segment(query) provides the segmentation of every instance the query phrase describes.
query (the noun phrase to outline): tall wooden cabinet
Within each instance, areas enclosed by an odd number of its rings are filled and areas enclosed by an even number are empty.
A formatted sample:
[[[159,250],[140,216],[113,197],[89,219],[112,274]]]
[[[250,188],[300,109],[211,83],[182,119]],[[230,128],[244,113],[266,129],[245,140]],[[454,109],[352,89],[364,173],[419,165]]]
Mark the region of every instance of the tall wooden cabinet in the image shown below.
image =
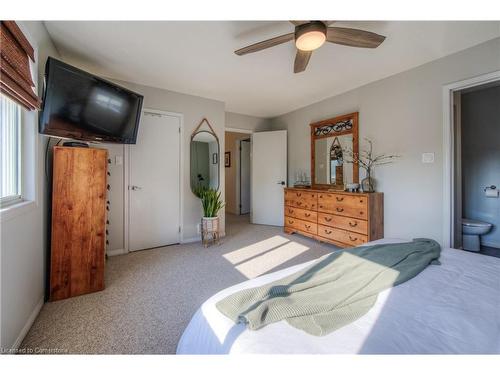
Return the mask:
[[[57,300],[97,291],[104,289],[104,272],[106,228],[107,158],[107,151],[102,149],[73,147],[54,147],[53,158],[52,224],[51,241],[50,276],[50,300]]]

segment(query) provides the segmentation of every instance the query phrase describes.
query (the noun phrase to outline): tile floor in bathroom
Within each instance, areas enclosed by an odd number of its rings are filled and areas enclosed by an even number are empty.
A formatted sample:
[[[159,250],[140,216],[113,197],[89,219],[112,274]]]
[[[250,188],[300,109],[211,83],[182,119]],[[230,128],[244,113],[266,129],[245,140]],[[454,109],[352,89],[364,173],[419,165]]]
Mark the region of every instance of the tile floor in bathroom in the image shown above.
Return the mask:
[[[481,250],[478,252],[481,254],[500,258],[500,249],[498,248],[483,246],[481,246]]]

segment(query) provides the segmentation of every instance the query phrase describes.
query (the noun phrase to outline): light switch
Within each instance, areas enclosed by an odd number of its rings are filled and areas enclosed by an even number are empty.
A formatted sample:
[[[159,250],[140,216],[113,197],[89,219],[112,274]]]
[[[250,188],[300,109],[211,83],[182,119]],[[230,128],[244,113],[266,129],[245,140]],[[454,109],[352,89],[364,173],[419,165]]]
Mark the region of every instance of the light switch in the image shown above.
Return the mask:
[[[123,163],[123,157],[121,156],[115,156],[115,165],[122,165]]]
[[[422,156],[422,163],[434,163],[435,158],[435,154],[433,153],[423,153]]]

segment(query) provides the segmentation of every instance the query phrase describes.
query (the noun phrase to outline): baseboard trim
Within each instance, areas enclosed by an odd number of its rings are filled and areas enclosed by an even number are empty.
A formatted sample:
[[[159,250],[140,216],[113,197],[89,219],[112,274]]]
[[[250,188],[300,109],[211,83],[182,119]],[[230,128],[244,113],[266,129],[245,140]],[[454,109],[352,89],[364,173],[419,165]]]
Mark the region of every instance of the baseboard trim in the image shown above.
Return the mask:
[[[109,256],[115,256],[120,255],[127,254],[127,251],[124,249],[116,249],[114,250],[107,250],[106,253]]]
[[[196,236],[198,237],[193,237],[185,239],[182,239],[181,244],[191,243],[196,242],[200,242],[201,240],[201,236]]]
[[[12,349],[17,349],[19,348],[38,315],[44,303],[44,298],[42,295],[42,297],[36,305],[34,309],[30,315],[27,321],[17,338],[12,347]]]
[[[481,245],[495,248],[499,248],[500,250],[500,243],[496,242],[485,241],[481,241]]]

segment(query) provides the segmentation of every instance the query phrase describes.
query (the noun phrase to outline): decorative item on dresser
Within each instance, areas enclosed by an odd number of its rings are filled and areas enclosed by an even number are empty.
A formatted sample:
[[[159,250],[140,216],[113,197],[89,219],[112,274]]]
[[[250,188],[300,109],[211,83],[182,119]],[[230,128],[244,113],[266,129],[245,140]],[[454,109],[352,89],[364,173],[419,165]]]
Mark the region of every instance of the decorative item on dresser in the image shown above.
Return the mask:
[[[351,193],[339,191],[333,192],[326,190],[285,188],[285,223],[284,232],[289,233],[297,233],[342,247],[351,247],[361,245],[367,242],[383,238],[383,193]]]
[[[70,147],[56,147],[53,150],[52,232],[51,237],[50,278],[50,300],[53,301],[102,290],[104,289],[104,273],[106,230],[107,150],[94,148]]]

